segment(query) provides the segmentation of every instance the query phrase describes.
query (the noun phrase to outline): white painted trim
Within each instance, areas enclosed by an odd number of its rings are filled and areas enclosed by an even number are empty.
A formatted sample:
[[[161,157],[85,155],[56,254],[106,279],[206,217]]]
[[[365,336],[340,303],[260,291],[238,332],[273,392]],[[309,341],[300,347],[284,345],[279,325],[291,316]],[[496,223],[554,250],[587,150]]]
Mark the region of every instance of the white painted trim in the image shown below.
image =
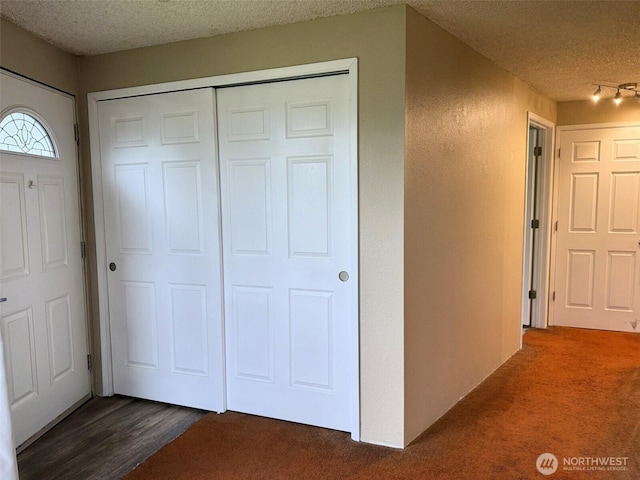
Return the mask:
[[[316,75],[324,75],[341,72],[351,72],[353,63],[357,64],[357,58],[348,59],[270,69],[209,77],[127,88],[98,92],[88,94],[89,98],[97,101],[167,92],[191,89],[228,86],[250,83],[258,83],[269,81],[291,79]]]
[[[101,349],[102,383],[102,395],[110,396],[114,393],[112,369],[111,343],[107,289],[107,269],[106,246],[104,223],[104,203],[102,187],[102,176],[98,114],[98,101],[198,88],[218,87],[278,80],[283,80],[344,72],[349,74],[350,97],[349,110],[351,129],[351,173],[352,191],[356,199],[352,203],[353,269],[349,276],[355,284],[353,291],[353,319],[351,332],[352,338],[352,355],[350,371],[352,378],[352,403],[351,407],[353,420],[351,432],[352,439],[360,441],[360,384],[359,341],[359,275],[358,186],[358,62],[355,58],[294,66],[157,84],[91,93],[87,94],[89,122],[96,244],[99,317]]]
[[[581,130],[603,129],[620,128],[631,128],[640,127],[640,122],[636,121],[632,121],[630,122],[620,122],[604,123],[588,124],[570,125],[566,125],[558,126],[557,129],[560,132],[564,131]]]
[[[526,163],[525,178],[526,193],[524,205],[525,211],[525,219],[528,218],[527,212],[529,193],[528,189],[529,181],[529,130],[532,125],[544,131],[543,150],[539,167],[539,194],[538,198],[540,226],[538,230],[538,240],[536,250],[536,262],[534,267],[537,271],[535,289],[538,293],[538,306],[531,323],[531,327],[546,328],[548,324],[548,316],[550,301],[550,292],[549,275],[551,260],[551,242],[553,219],[553,199],[554,173],[555,125],[550,121],[531,112],[527,113]],[[523,278],[528,270],[527,265],[523,264],[521,323],[524,323],[529,313],[528,290],[529,278]],[[531,232],[530,226],[525,222],[524,229],[523,262],[528,262],[527,239]]]
[[[114,393],[111,348],[111,336],[109,320],[107,262],[104,209],[104,202],[102,184],[102,171],[100,151],[100,140],[98,114],[98,101],[89,93],[88,98],[88,110],[90,141],[93,204],[96,248],[96,270],[98,293],[99,332],[100,338],[100,362],[102,377],[101,390],[97,393],[104,396],[112,396]]]
[[[539,297],[539,306],[537,314],[532,325],[537,328],[546,328],[548,324],[548,315],[550,303],[550,278],[551,248],[553,232],[553,192],[555,181],[554,169],[555,161],[555,124],[534,114],[530,114],[529,117],[532,124],[544,129],[545,135],[543,148],[542,167],[540,173],[541,187],[539,200],[541,225],[539,231],[540,242],[539,243],[537,268],[539,268],[537,277],[538,281],[536,287],[540,293]]]

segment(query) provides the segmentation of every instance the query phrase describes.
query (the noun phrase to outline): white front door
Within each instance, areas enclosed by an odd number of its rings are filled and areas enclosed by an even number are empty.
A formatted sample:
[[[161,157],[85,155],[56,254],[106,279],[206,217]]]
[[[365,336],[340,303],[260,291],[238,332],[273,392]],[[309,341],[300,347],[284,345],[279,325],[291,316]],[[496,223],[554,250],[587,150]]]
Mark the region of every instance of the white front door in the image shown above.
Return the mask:
[[[87,339],[81,242],[76,146],[74,137],[75,107],[71,97],[2,73],[0,77],[0,192],[0,296],[8,299],[0,305],[1,334],[5,352],[11,410],[16,444],[19,445],[90,394],[90,376],[87,363]]]
[[[98,103],[107,257],[107,264],[99,266],[108,270],[108,291],[113,373],[115,393],[210,410],[224,411],[224,392],[219,215],[213,89],[195,90],[105,101]]]
[[[640,263],[638,256],[640,242],[640,127],[620,127],[562,131],[560,137],[560,152],[557,241],[556,290],[554,321],[556,325],[631,332],[639,331]]]
[[[351,406],[354,354],[352,350],[354,277],[357,261],[353,258],[352,213],[356,195],[350,152],[348,75],[225,88],[217,91],[222,202],[226,343],[227,409],[346,431],[352,430]]]

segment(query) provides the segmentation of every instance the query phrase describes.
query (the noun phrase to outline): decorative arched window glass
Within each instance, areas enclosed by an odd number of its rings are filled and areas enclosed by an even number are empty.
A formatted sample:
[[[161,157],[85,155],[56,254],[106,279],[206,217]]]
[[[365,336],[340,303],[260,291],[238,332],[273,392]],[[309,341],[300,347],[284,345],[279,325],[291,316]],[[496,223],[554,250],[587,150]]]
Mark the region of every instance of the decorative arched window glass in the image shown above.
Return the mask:
[[[3,118],[0,124],[0,150],[11,152],[48,157],[56,158],[56,153],[52,139],[43,125],[37,119],[25,112],[13,112]]]

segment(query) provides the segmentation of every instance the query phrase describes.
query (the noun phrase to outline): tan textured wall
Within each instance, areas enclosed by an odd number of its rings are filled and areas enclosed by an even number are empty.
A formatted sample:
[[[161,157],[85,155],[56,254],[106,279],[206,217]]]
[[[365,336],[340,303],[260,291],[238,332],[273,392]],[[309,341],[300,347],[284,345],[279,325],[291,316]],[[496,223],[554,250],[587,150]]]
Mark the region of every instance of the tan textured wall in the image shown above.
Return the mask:
[[[80,59],[80,77],[82,93],[83,157],[87,166],[89,161],[86,93],[118,88],[353,57],[359,57],[359,157],[361,396],[361,434],[364,441],[403,447],[403,371],[403,244],[404,120],[405,6],[401,5],[373,11],[227,35]],[[94,317],[97,311],[95,286],[92,291]],[[91,232],[93,228],[91,211],[88,210]],[[95,273],[95,258],[91,258],[92,269]]]
[[[556,121],[556,105],[408,7],[407,20],[405,210],[405,443],[411,441],[515,352],[519,348],[525,180],[527,109],[552,121]]]
[[[75,95],[78,91],[78,77],[76,60],[75,56],[68,54],[36,37],[3,18],[0,18],[0,65],[5,68],[38,81]]]
[[[575,125],[586,124],[640,121],[640,103],[626,96],[624,100],[618,107],[610,99],[602,99],[597,104],[590,100],[558,103],[558,125]]]

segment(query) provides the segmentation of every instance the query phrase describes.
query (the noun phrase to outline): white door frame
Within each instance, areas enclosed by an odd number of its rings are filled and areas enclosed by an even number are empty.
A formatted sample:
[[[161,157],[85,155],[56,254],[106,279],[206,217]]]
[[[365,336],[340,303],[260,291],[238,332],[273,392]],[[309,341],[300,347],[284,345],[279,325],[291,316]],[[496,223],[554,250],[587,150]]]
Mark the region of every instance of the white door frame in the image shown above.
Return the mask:
[[[538,239],[535,249],[535,284],[533,289],[537,292],[538,307],[534,316],[531,320],[531,327],[546,328],[548,323],[549,301],[550,295],[549,274],[551,258],[551,238],[553,212],[552,207],[554,203],[552,191],[555,177],[553,165],[555,136],[555,124],[529,111],[527,117],[527,131],[525,173],[525,219],[529,218],[529,203],[535,192],[529,191],[530,180],[529,176],[531,159],[529,153],[529,128],[534,127],[542,132],[542,154],[539,159],[538,172],[538,193],[539,217]],[[525,221],[524,229],[523,258],[522,299],[520,322],[524,324],[529,314],[529,285],[531,272],[529,262],[528,248],[532,234],[531,226]]]
[[[557,140],[557,144],[560,145],[562,132],[581,130],[587,130],[636,127],[640,127],[640,122],[635,121],[629,122],[617,122],[607,123],[585,124],[562,126],[558,126],[556,130]],[[550,291],[555,294],[556,271],[557,257],[556,244],[557,236],[553,234],[551,248],[551,252],[550,287]],[[556,180],[553,191],[553,203],[554,207],[553,218],[554,225],[556,223],[558,214],[557,209],[559,194],[559,186]],[[558,179],[559,173],[559,162],[561,155],[559,147],[555,152],[557,159],[554,170],[554,178]],[[550,326],[554,325],[554,319],[555,309],[550,301],[548,324]]]
[[[359,330],[359,300],[358,213],[358,96],[357,57],[341,60],[202,78],[91,93],[87,94],[90,135],[90,142],[94,216],[96,243],[99,329],[101,352],[99,360],[102,376],[99,394],[110,397],[114,393],[112,367],[107,282],[107,262],[104,220],[104,204],[102,186],[102,172],[100,152],[100,139],[98,125],[98,101],[198,88],[217,87],[319,76],[341,73],[349,73],[349,105],[351,129],[351,157],[352,213],[352,257],[354,261],[354,270],[352,278],[356,286],[353,290],[352,309],[352,357],[350,362],[352,393],[352,424],[351,437],[358,442],[360,437]]]

